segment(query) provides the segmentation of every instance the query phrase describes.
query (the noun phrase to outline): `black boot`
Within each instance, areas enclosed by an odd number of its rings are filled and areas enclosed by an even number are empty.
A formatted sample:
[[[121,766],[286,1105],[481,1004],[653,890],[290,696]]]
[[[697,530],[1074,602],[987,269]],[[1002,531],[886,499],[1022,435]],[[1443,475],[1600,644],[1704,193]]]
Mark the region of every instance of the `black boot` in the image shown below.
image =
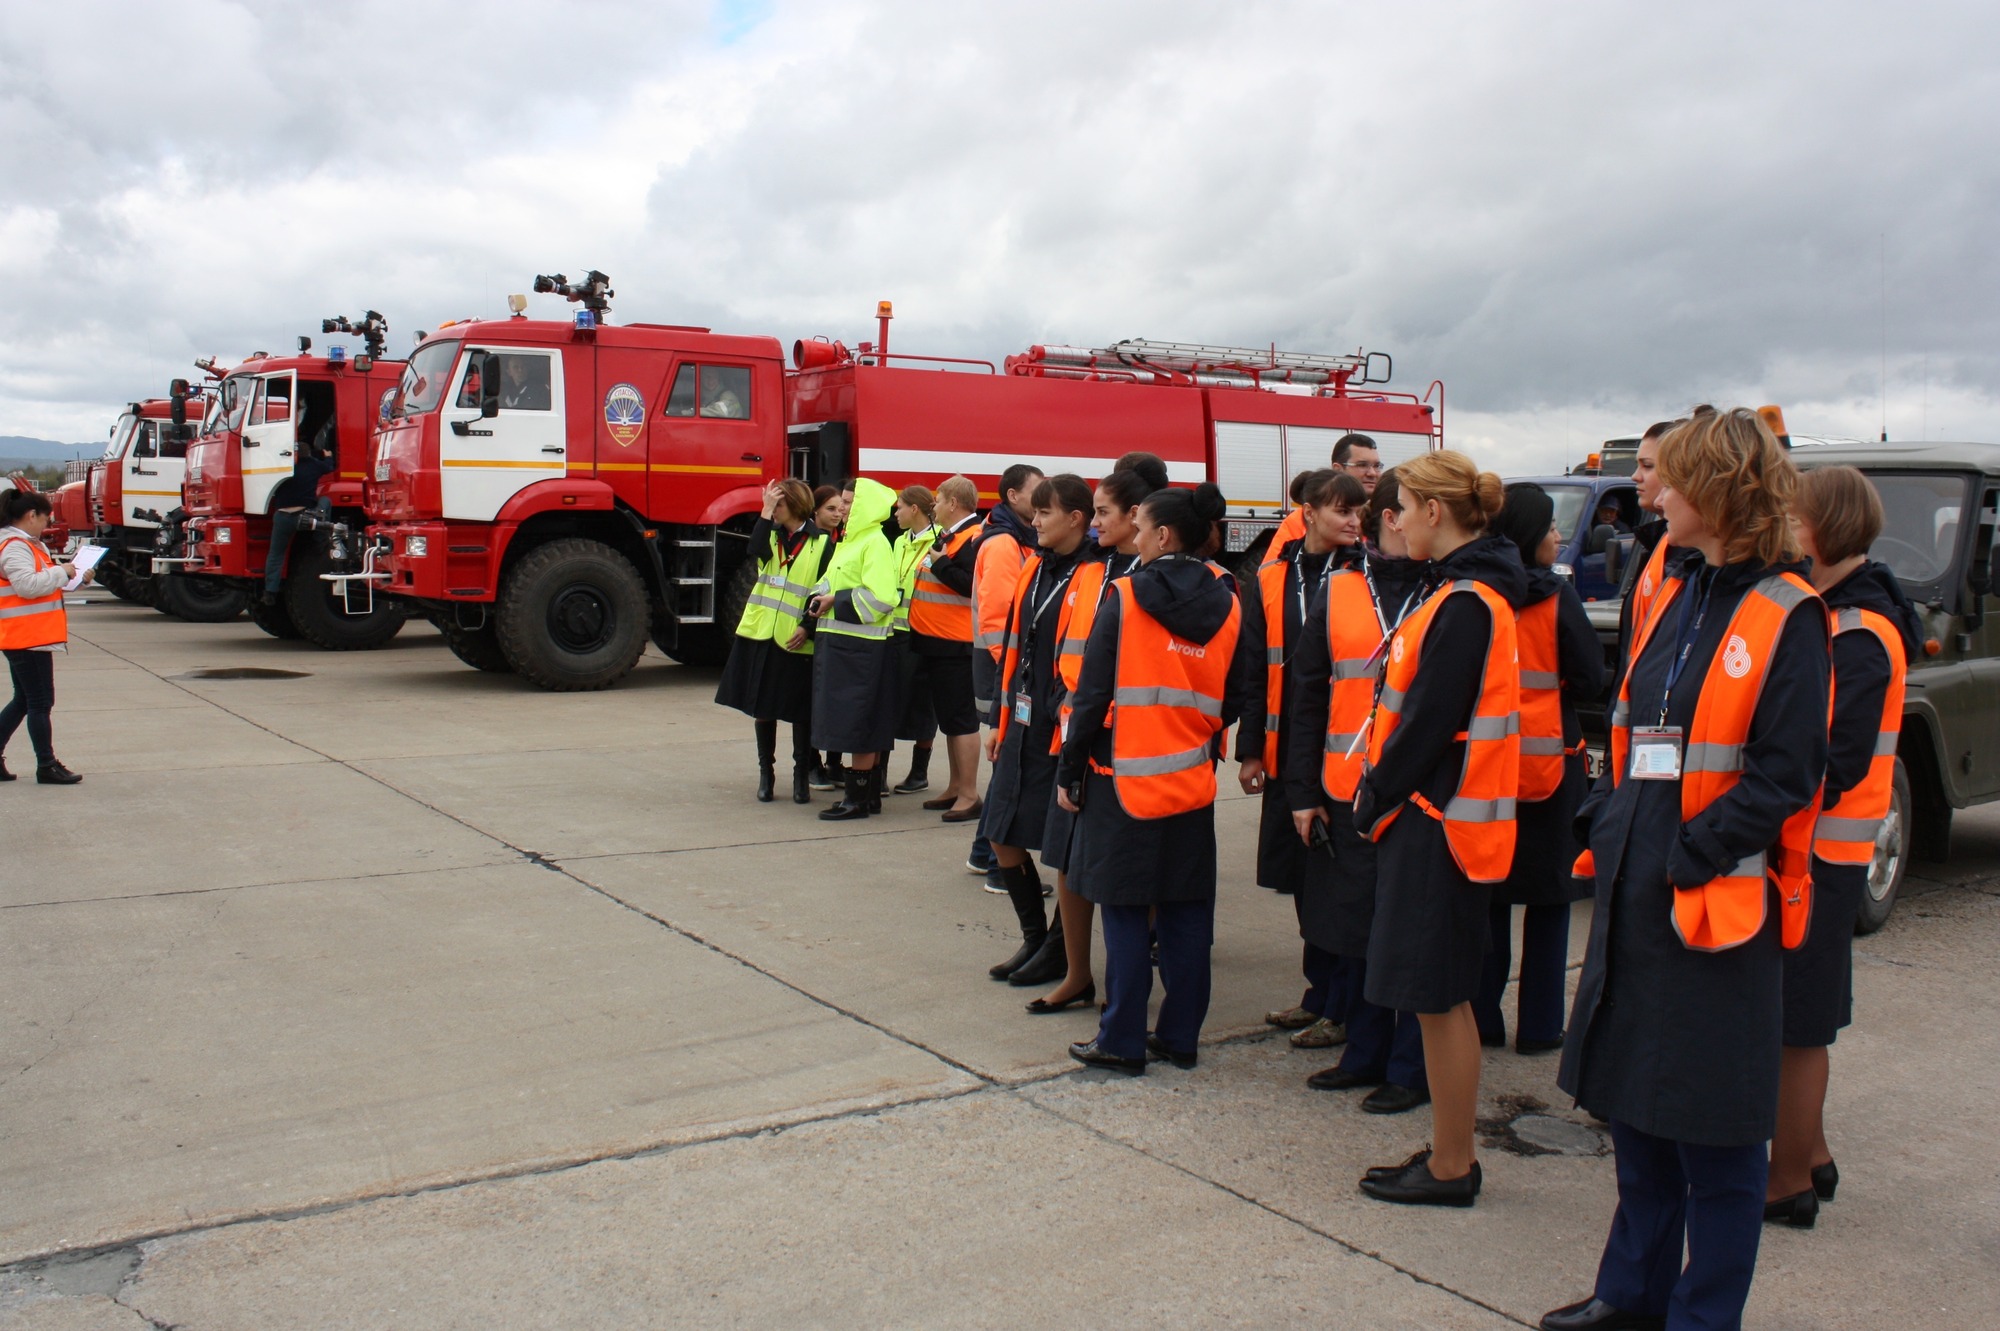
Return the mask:
[[[886,765],[879,756],[876,763],[865,775],[867,779],[867,813],[880,815],[883,811],[883,800]]]
[[[16,775],[9,772],[5,764],[4,757],[0,757],[0,782],[12,781],[17,779]]]
[[[1058,982],[1067,976],[1067,961],[1062,921],[1059,910],[1054,915],[1053,923],[1042,945],[1031,958],[1014,971],[1008,978],[1011,985],[1024,987]]]
[[[846,789],[844,798],[818,815],[823,821],[835,821],[861,819],[869,816],[867,786],[869,774],[848,769],[846,773]]]
[[[989,969],[989,975],[996,980],[1007,980],[1033,957],[1046,940],[1049,930],[1042,903],[1041,884],[1031,859],[1011,868],[1002,867],[999,871],[1008,896],[1016,911],[1023,936],[1022,946],[1008,960]]]
[[[774,774],[776,735],[776,721],[755,720],[755,729],[759,775],[756,798],[760,802],[772,802],[774,795]]]
[[[37,782],[41,784],[73,785],[82,782],[82,776],[69,770],[59,760],[52,760],[38,765]]]
[[[811,804],[811,768],[795,766],[793,776],[792,799],[795,804],[802,805]]]
[[[928,789],[928,766],[932,751],[931,747],[921,746],[913,749],[912,761],[909,774],[904,781],[894,787],[895,793],[915,793]]]
[[[818,767],[819,755],[810,745],[805,723],[794,723],[792,729],[793,739],[792,744],[793,774],[792,799],[795,804],[803,805],[811,802],[810,791],[813,777]]]

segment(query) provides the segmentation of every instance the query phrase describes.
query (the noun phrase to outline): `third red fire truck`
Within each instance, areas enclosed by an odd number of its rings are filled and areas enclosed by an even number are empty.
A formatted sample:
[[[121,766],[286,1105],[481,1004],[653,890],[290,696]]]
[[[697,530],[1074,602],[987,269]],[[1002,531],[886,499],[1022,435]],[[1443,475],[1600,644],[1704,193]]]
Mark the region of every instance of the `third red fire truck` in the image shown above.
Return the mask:
[[[1373,435],[1390,464],[1442,442],[1442,384],[1421,397],[1381,390],[1389,359],[1135,341],[1101,349],[1035,347],[1002,363],[888,351],[889,304],[878,306],[878,337],[850,351],[837,341],[797,341],[789,369],[778,340],[660,323],[607,324],[609,281],[596,271],[577,284],[558,274],[535,283],[578,304],[574,320],[526,319],[526,297],[512,297],[513,318],[459,322],[432,335],[413,354],[377,441],[368,481],[369,538],[356,553],[350,581],[415,603],[441,627],[458,656],[482,670],[513,670],[545,689],[605,688],[632,669],[649,639],[684,663],[719,662],[754,577],[745,551],[766,482],[789,474],[816,483],[862,473],[894,487],[965,473],[992,499],[999,473],[1015,461],[1098,478],[1126,451],[1156,452],[1177,484],[1216,480],[1229,500],[1229,549],[1255,557],[1285,509],[1288,477],[1327,463],[1333,441],[1349,429]]]

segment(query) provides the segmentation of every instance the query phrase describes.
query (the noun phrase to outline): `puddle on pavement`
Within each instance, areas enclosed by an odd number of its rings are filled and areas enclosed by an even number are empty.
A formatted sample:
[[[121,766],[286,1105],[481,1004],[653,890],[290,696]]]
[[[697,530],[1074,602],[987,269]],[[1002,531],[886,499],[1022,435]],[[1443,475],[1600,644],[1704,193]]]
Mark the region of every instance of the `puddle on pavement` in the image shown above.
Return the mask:
[[[1608,1135],[1598,1127],[1548,1113],[1548,1106],[1533,1096],[1507,1094],[1496,1098],[1498,1113],[1478,1120],[1480,1145],[1526,1157],[1553,1155],[1592,1157],[1607,1155],[1611,1150]]]
[[[243,680],[292,679],[310,677],[310,672],[258,667],[201,668],[173,677],[179,680]]]

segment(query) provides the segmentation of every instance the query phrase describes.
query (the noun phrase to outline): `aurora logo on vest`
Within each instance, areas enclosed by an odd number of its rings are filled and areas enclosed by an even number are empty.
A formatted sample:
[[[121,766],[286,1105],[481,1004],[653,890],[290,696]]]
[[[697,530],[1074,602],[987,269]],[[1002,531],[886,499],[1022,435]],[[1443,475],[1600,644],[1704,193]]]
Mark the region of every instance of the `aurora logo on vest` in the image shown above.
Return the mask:
[[[1731,635],[1725,646],[1722,658],[1723,669],[1731,679],[1741,679],[1749,673],[1754,664],[1746,642],[1740,635]]]
[[[644,430],[645,406],[643,396],[635,386],[622,381],[607,390],[603,405],[604,419],[611,438],[621,446],[630,446]]]
[[[1206,647],[1184,643],[1170,637],[1167,644],[1167,651],[1198,659],[1206,658]]]

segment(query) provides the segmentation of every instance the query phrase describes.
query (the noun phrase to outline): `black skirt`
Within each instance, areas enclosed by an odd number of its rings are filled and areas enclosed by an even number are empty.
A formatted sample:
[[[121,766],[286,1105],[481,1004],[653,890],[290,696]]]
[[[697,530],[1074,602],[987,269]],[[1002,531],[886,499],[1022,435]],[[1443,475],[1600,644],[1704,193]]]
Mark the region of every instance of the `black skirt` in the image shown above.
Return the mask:
[[[1354,827],[1351,803],[1327,799],[1332,850],[1314,847],[1305,856],[1299,905],[1302,937],[1315,946],[1344,958],[1366,958],[1375,910],[1377,866],[1377,847]]]
[[[1377,844],[1378,870],[1375,912],[1368,945],[1365,999],[1377,1006],[1422,1014],[1440,1014],[1474,998],[1479,991],[1490,941],[1489,914],[1491,889],[1466,879],[1452,856],[1441,824],[1408,804]]]
[[[1212,899],[1216,896],[1217,860],[1213,802],[1194,810],[1157,819],[1137,819],[1128,814],[1118,799],[1113,778],[1094,771],[1085,776],[1083,812],[1079,814],[1068,860],[1069,888],[1098,905],[1154,905]]]
[[[1287,790],[1283,782],[1268,778],[1261,796],[1259,838],[1257,852],[1256,879],[1258,885],[1287,895],[1299,892],[1306,870],[1306,847],[1297,834]]]
[[[813,692],[813,654],[789,652],[770,639],[754,640],[739,636],[733,639],[714,700],[760,720],[800,722],[810,718]]]
[[[1517,844],[1509,877],[1493,889],[1493,900],[1514,905],[1566,904],[1592,896],[1593,881],[1573,876],[1573,867],[1583,848],[1574,835],[1575,812],[1588,788],[1584,757],[1579,753],[1566,760],[1564,782],[1550,799],[1517,805]]]
[[[902,630],[891,637],[892,651],[896,665],[898,721],[895,738],[902,741],[927,744],[934,740],[937,730],[928,693],[915,687],[915,681],[922,661],[911,648],[911,633]]]
[[[1042,863],[1050,869],[1067,873],[1074,846],[1078,816],[1061,807],[1055,797],[1056,793],[1052,784],[1050,804],[1045,817],[1040,856]]]
[[[1043,850],[1048,812],[1052,806],[1057,759],[1049,750],[1053,728],[1039,724],[1023,726],[1010,723],[989,780],[979,831],[989,842],[1027,850]]]
[[[887,751],[893,742],[896,720],[897,675],[889,642],[824,631],[817,633],[813,675],[812,716],[812,744],[816,749],[849,754],[866,754]]]
[[[1838,1031],[1852,1023],[1852,939],[1870,867],[1828,863],[1815,857],[1813,864],[1813,892],[1809,931],[1801,948],[1783,953],[1783,1045],[1794,1047],[1825,1047],[1835,1043]]]

